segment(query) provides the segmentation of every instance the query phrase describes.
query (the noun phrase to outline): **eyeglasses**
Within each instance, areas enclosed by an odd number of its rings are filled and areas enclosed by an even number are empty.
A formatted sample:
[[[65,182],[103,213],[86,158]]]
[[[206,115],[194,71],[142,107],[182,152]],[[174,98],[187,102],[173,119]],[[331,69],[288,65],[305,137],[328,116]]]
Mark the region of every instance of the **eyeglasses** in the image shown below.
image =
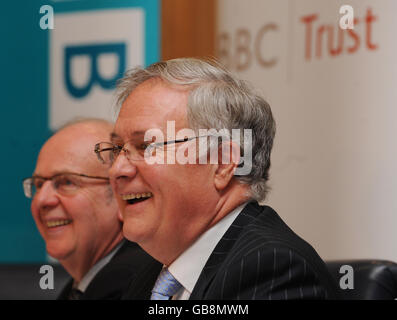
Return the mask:
[[[164,146],[179,143],[185,142],[199,138],[208,137],[211,135],[207,135],[203,136],[196,136],[182,139],[178,140],[174,140],[161,142],[154,142],[150,143],[141,141],[131,140],[123,145],[116,145],[110,142],[101,142],[96,144],[94,150],[100,162],[104,164],[111,164],[115,161],[122,151],[124,151],[127,159],[132,160],[141,161],[145,159],[145,157],[154,157],[160,152],[164,151]]]
[[[23,185],[24,193],[27,198],[33,198],[36,193],[41,189],[45,181],[50,180],[54,189],[59,193],[63,195],[70,195],[74,193],[81,187],[83,183],[82,178],[99,179],[97,180],[109,181],[109,178],[105,177],[95,176],[91,176],[83,174],[75,173],[59,173],[50,177],[34,176],[27,178],[23,180]]]

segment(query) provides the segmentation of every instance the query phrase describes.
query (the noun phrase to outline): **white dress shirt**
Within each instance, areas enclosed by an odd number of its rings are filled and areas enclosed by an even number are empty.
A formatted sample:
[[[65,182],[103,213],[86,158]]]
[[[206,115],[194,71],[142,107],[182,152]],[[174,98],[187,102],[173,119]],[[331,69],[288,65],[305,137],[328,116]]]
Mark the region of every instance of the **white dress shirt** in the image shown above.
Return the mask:
[[[236,218],[246,205],[246,202],[232,211],[216,224],[206,231],[186,250],[168,267],[169,272],[181,283],[182,287],[172,298],[174,300],[188,300],[199,277],[208,259],[218,243]]]
[[[78,289],[79,290],[84,293],[87,288],[96,275],[113,257],[116,253],[121,247],[124,242],[124,240],[122,240],[113,250],[95,264],[84,276],[78,284],[76,283],[73,284],[73,287]]]

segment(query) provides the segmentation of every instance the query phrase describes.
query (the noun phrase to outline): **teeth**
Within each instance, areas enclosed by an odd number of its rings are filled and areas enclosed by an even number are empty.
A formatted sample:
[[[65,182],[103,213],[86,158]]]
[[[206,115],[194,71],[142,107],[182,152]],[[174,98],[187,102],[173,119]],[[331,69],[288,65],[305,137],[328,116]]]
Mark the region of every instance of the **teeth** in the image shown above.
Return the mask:
[[[150,192],[146,192],[148,193],[139,193],[124,195],[122,195],[122,199],[125,200],[130,200],[144,198],[148,198],[152,196],[152,193]]]
[[[54,221],[49,221],[46,223],[48,228],[64,225],[66,225],[72,222],[71,220],[58,220]]]

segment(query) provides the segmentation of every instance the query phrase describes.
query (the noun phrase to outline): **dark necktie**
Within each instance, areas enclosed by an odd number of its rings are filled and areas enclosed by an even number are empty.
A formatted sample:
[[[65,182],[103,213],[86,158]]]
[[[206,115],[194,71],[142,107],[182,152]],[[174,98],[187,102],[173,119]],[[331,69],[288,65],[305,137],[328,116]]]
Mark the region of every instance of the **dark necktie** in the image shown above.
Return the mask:
[[[68,300],[80,300],[83,294],[84,293],[76,288],[72,288],[71,292],[70,292]]]

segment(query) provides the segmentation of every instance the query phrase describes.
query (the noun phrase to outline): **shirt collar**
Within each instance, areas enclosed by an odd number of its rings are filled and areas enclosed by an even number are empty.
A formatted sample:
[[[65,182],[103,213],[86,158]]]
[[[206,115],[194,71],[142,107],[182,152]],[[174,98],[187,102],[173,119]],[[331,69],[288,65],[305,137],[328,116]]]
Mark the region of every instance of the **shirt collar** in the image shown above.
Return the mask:
[[[232,211],[216,224],[206,231],[186,250],[168,267],[169,272],[176,278],[189,293],[191,293],[208,259],[218,243],[241,211],[242,211],[246,204],[246,202]]]
[[[72,286],[84,293],[88,286],[96,275],[113,257],[120,248],[124,242],[124,240],[123,240],[109,253],[95,264],[84,276],[78,284],[75,284]]]

